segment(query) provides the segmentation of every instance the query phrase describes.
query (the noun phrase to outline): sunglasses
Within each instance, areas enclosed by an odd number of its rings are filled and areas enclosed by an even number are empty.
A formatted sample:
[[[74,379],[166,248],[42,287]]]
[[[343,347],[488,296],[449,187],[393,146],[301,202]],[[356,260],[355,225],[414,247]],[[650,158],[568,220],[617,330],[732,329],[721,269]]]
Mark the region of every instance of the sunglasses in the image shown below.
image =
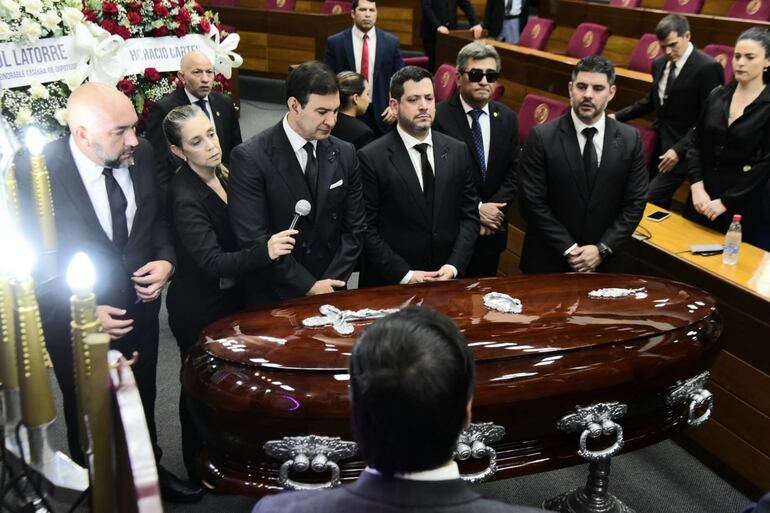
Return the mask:
[[[484,77],[486,77],[488,83],[496,82],[499,77],[500,73],[496,71],[483,71],[474,69],[466,72],[470,81],[476,83],[481,82]]]

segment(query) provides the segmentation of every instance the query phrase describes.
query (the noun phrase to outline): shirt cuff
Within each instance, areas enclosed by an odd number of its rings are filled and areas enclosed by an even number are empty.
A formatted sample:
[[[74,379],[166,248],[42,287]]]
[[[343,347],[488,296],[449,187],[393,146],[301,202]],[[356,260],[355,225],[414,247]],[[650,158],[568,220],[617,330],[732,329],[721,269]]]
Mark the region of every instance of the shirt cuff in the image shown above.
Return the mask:
[[[450,264],[444,264],[451,269],[453,273],[453,277],[451,278],[457,278],[458,274],[457,268],[454,266]]]
[[[407,273],[402,279],[400,282],[400,284],[408,284],[409,282],[412,278],[414,274],[414,272],[415,271],[411,270],[407,272]]]
[[[572,251],[578,247],[578,245],[577,243],[573,243],[573,245],[568,248],[563,254],[564,257],[567,257]]]

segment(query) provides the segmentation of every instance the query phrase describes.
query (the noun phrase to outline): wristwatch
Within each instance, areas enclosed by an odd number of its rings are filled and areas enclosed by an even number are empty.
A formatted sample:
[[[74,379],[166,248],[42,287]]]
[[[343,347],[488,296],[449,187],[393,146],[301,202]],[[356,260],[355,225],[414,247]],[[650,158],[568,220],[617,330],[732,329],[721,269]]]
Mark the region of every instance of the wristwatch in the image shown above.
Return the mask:
[[[599,250],[599,253],[602,259],[604,260],[612,256],[612,250],[605,244],[601,242],[597,244],[597,246]]]

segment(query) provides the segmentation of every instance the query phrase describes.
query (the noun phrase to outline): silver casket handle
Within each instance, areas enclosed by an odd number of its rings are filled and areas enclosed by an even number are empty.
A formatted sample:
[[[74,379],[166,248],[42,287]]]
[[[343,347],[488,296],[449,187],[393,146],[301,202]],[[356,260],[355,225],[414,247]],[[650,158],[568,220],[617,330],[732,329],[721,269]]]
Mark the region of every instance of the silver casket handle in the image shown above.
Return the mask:
[[[599,403],[584,407],[577,407],[575,411],[563,417],[557,425],[560,430],[568,432],[576,432],[581,431],[578,454],[587,461],[594,462],[608,461],[620,452],[624,445],[623,428],[615,421],[626,415],[628,409],[627,405],[615,402],[609,403]],[[588,449],[587,444],[589,438],[596,438],[603,435],[614,435],[616,441],[608,448],[597,451]]]
[[[270,456],[283,461],[279,470],[279,484],[286,489],[293,490],[309,490],[333,488],[340,485],[340,469],[337,461],[354,456],[359,451],[356,442],[342,440],[338,437],[330,437],[314,435],[286,437],[280,440],[272,440],[265,443],[263,447],[266,453]],[[290,471],[304,472],[310,469],[317,472],[331,471],[331,480],[321,483],[305,483],[293,480],[289,476]]]
[[[460,461],[465,461],[472,457],[476,459],[488,458],[488,466],[484,471],[468,474],[460,474],[463,480],[472,484],[484,482],[491,478],[497,472],[497,457],[496,452],[489,444],[500,440],[505,434],[505,427],[489,422],[473,423],[460,433],[453,457]]]
[[[673,390],[666,396],[666,401],[669,406],[675,407],[688,402],[687,411],[687,422],[690,427],[699,427],[705,423],[710,417],[713,407],[713,396],[704,386],[710,375],[709,372],[704,372],[690,379],[677,382]],[[699,410],[703,412],[698,414]]]

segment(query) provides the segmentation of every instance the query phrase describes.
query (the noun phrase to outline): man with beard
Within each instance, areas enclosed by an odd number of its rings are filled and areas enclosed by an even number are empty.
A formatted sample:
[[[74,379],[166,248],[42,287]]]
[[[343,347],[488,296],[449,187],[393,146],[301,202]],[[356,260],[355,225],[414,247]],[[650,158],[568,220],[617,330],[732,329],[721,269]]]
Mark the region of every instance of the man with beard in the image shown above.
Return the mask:
[[[470,260],[479,231],[478,199],[472,175],[472,158],[465,144],[440,133],[431,131],[435,110],[434,88],[431,74],[422,68],[408,66],[395,73],[390,82],[390,106],[397,119],[397,128],[359,151],[366,210],[366,233],[360,282],[362,286],[415,283],[453,279],[463,274]]]
[[[152,148],[147,141],[136,137],[137,116],[129,99],[115,88],[96,83],[87,83],[74,90],[68,101],[68,121],[70,136],[46,145],[44,152],[50,171],[58,244],[56,269],[46,271],[53,275],[52,281],[39,284],[40,305],[47,345],[62,393],[70,454],[77,463],[84,464],[85,458],[79,442],[70,324],[69,288],[64,277],[68,266],[76,252],[85,252],[95,265],[97,279],[94,291],[97,303],[97,314],[103,329],[113,339],[113,347],[131,359],[135,351],[139,355],[132,369],[142,401],[145,416],[156,459],[160,459],[154,416],[159,329],[158,317],[161,293],[174,268],[175,255],[166,223],[159,206]],[[163,499],[173,502],[190,502],[200,499],[204,492],[200,486],[182,481],[160,466],[159,477]]]
[[[578,62],[572,72],[571,81],[568,86],[571,103],[571,110],[562,117],[536,127],[531,131],[521,155],[519,175],[521,213],[527,223],[520,266],[523,273],[620,271],[622,267],[618,257],[620,246],[632,235],[643,214],[648,185],[641,138],[637,130],[607,117],[604,110],[616,91],[614,66],[601,56],[589,56]]]

